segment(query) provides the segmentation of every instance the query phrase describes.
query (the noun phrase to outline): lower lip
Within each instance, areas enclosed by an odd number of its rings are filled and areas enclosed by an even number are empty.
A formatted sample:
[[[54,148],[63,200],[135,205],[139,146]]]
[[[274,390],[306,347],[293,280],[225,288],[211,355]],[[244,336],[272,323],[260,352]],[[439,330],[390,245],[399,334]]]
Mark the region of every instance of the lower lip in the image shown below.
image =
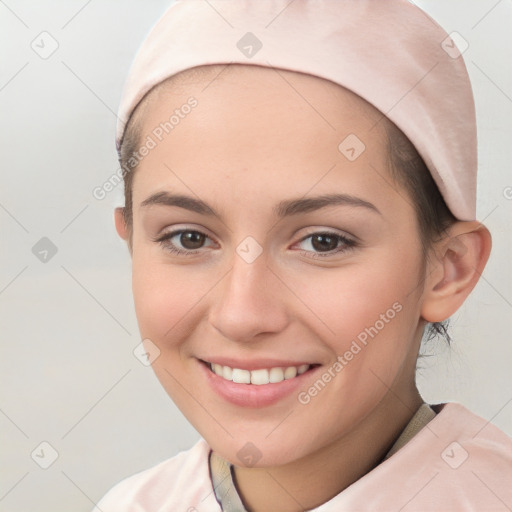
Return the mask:
[[[297,391],[299,387],[303,384],[318,367],[310,369],[304,373],[293,378],[276,383],[262,384],[264,385],[241,384],[229,381],[219,376],[209,369],[205,363],[198,361],[200,368],[210,386],[216,393],[229,402],[240,407],[248,407],[257,408],[269,406],[276,403]]]

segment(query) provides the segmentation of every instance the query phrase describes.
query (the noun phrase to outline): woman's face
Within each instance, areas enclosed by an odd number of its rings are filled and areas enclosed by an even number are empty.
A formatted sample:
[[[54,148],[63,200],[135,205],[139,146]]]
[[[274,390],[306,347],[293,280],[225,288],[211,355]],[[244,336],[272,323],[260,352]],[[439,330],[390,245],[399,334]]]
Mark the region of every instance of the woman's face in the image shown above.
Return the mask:
[[[248,463],[260,466],[283,464],[314,453],[344,439],[384,401],[405,390],[414,389],[414,369],[420,334],[422,252],[415,212],[406,193],[391,180],[381,114],[357,96],[332,83],[311,76],[265,68],[237,66],[218,75],[218,69],[188,83],[158,91],[145,109],[140,142],[151,148],[139,165],[133,181],[133,290],[140,332],[155,360],[152,365],[161,383],[188,419],[212,447],[235,464]],[[164,124],[174,112],[173,128]]]

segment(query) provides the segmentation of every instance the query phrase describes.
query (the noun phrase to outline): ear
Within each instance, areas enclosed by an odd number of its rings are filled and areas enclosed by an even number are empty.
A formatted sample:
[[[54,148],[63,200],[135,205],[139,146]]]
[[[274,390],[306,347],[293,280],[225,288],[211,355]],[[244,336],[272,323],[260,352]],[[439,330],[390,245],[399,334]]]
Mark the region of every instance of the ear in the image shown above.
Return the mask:
[[[450,229],[448,235],[435,245],[432,257],[428,264],[421,312],[422,318],[428,322],[440,322],[448,318],[457,311],[478,282],[489,256],[492,243],[490,234],[487,228],[477,221],[466,222],[458,221]]]
[[[129,237],[128,228],[127,228],[124,216],[124,207],[115,207],[114,218],[116,230],[119,236],[124,240],[128,242]]]

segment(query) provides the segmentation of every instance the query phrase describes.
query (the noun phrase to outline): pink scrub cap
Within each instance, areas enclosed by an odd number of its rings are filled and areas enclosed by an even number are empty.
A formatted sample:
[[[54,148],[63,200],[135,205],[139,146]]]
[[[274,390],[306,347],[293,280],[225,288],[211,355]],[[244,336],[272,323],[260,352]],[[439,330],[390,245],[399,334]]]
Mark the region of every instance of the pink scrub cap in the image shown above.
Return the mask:
[[[448,206],[456,218],[463,220],[475,220],[477,155],[475,107],[469,77],[460,51],[447,33],[418,7],[405,0],[180,0],[168,9],[144,41],[134,61],[123,92],[119,110],[116,139],[118,152],[122,142],[125,126],[136,106],[151,89],[166,79],[184,70],[202,65],[235,63],[277,68],[314,75],[334,82],[356,93],[378,109],[403,131],[423,158]]]

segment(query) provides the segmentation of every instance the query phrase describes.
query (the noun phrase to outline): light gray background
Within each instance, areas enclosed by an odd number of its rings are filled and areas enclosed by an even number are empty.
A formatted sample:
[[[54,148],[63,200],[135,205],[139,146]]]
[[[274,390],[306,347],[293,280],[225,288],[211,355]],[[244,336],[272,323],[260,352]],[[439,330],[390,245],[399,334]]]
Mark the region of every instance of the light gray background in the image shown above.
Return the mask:
[[[191,446],[198,437],[165,394],[151,371],[136,359],[131,351],[140,343],[131,297],[130,260],[124,244],[116,238],[112,218],[113,207],[122,202],[121,186],[102,200],[95,199],[91,192],[117,170],[114,142],[115,114],[129,65],[144,36],[169,4],[169,0],[65,0],[40,1],[0,0],[0,30],[2,61],[0,72],[1,156],[0,218],[1,226],[0,298],[2,340],[0,410],[1,455],[0,510],[16,512],[88,511],[115,482]],[[478,113],[480,162],[478,217],[490,228],[494,238],[493,254],[478,287],[453,321],[454,346],[447,351],[441,344],[431,346],[437,356],[423,360],[418,384],[428,402],[458,401],[512,434],[511,340],[512,296],[511,248],[512,178],[512,73],[511,0],[427,0],[417,2],[450,32],[458,31],[470,45],[464,55],[474,86]],[[43,59],[30,47],[42,31],[48,31],[60,46],[49,58]],[[44,264],[31,249],[43,237],[48,237],[59,251]],[[49,461],[50,451],[43,446],[31,454],[45,440],[58,452],[58,459],[46,470],[35,462]],[[46,38],[44,46],[47,52],[52,42]]]

